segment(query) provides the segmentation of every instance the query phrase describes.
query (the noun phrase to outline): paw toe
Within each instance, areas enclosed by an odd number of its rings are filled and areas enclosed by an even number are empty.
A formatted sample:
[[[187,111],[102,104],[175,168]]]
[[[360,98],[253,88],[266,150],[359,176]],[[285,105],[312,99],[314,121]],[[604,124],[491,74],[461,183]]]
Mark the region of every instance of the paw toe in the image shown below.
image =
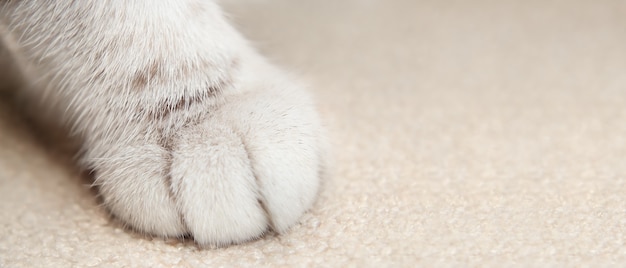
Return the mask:
[[[185,227],[182,223],[175,203],[170,199],[170,192],[167,186],[167,178],[164,173],[167,172],[167,152],[159,146],[153,145],[119,146],[117,150],[110,150],[110,155],[98,158],[94,167],[97,171],[94,185],[98,186],[105,205],[115,216],[133,228],[139,231],[166,237],[172,237],[183,236],[186,232]]]
[[[263,207],[260,203],[260,195],[255,177],[250,167],[249,159],[240,139],[232,130],[208,123],[190,127],[181,132],[174,146],[172,170],[172,189],[177,203],[181,211],[184,223],[197,242],[204,245],[222,245],[241,242],[258,237],[268,229],[268,220]]]

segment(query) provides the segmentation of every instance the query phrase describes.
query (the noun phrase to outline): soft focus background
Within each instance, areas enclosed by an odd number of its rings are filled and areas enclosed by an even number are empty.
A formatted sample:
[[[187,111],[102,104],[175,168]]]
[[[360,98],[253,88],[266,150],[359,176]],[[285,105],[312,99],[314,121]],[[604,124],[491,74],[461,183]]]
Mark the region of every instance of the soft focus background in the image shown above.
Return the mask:
[[[473,266],[543,265],[574,266],[579,264],[625,266],[626,258],[626,1],[568,1],[488,1],[343,0],[339,1],[281,0],[277,1],[227,2],[226,7],[236,25],[271,59],[309,81],[331,135],[334,167],[314,208],[286,236],[269,235],[258,241],[221,249],[199,250],[193,243],[145,238],[122,229],[108,218],[82,175],[71,164],[71,155],[64,150],[64,141],[41,134],[3,98],[0,104],[0,267],[120,267],[311,266],[394,267],[454,265]]]

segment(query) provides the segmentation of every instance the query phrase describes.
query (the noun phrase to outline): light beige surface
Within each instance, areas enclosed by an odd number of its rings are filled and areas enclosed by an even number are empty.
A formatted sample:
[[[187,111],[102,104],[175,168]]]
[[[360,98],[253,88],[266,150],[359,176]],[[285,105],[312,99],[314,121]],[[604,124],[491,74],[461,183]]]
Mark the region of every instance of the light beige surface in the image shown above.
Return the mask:
[[[272,235],[251,243],[220,249],[199,250],[192,243],[147,239],[118,228],[97,205],[97,200],[57,145],[47,145],[4,101],[0,105],[0,267],[138,266],[149,267],[280,266],[399,266],[535,264],[560,265],[590,264],[626,266],[626,2],[613,1],[286,1],[258,2],[245,6],[231,4],[228,8],[237,24],[269,57],[309,79],[330,131],[334,147],[334,174],[327,181],[316,205],[291,232],[282,236]]]

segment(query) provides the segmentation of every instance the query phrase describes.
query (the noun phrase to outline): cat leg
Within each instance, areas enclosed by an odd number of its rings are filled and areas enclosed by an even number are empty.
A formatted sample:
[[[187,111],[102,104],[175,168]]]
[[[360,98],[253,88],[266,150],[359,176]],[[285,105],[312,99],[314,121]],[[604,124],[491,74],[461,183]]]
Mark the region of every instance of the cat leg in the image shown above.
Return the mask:
[[[95,171],[95,179],[106,206],[115,216],[130,227],[142,232],[165,237],[191,235],[200,245],[222,245],[254,239],[270,229],[286,231],[313,202],[318,189],[323,149],[319,121],[310,98],[302,88],[260,57],[228,23],[215,3],[201,0],[171,1],[161,0],[57,1],[0,1],[0,23],[6,30],[3,36],[35,84],[22,93],[59,113],[82,142],[82,165]]]

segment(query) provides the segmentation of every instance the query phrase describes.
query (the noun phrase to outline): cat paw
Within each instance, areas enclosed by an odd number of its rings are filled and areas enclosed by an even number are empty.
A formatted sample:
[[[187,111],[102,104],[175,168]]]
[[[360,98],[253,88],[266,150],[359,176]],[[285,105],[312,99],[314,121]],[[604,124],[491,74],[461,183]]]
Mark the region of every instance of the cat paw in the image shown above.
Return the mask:
[[[106,206],[116,217],[133,229],[146,233],[166,237],[190,236],[201,245],[225,245],[242,242],[257,238],[269,230],[281,233],[289,229],[314,202],[319,186],[319,178],[322,166],[321,127],[312,103],[305,93],[293,89],[290,84],[266,86],[268,90],[253,90],[227,96],[221,104],[208,107],[204,115],[193,122],[186,124],[165,139],[149,132],[143,137],[108,150],[107,157],[95,161],[96,181]]]

